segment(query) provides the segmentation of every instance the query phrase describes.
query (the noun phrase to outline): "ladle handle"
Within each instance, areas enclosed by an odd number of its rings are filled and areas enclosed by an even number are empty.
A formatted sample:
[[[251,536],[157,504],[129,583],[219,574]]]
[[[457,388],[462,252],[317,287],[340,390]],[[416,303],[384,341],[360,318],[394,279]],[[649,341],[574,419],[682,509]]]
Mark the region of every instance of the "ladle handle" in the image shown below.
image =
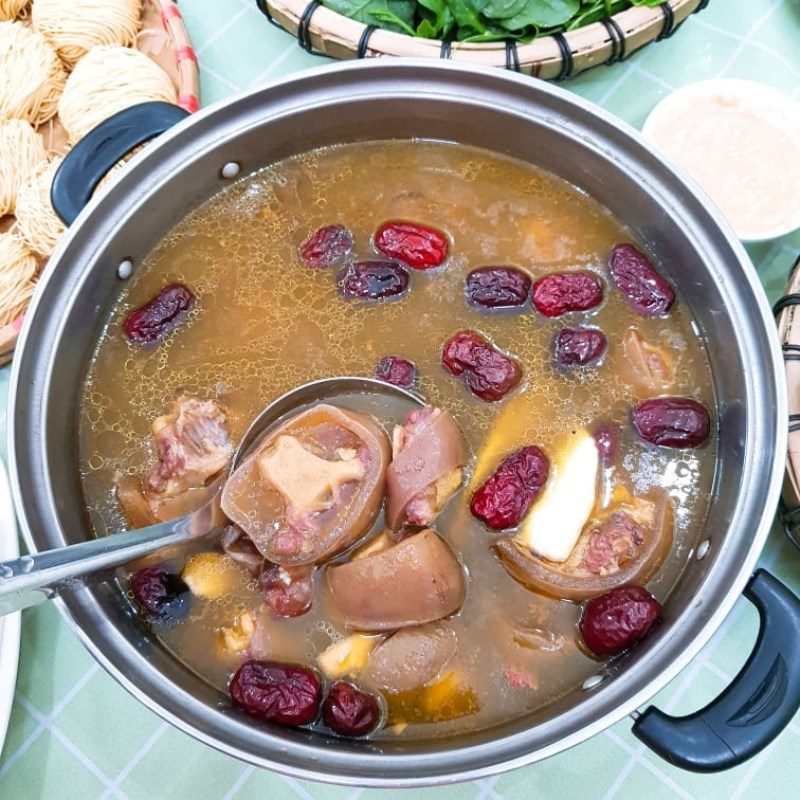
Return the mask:
[[[702,709],[684,717],[673,717],[650,705],[633,725],[633,733],[654,751],[674,765],[696,772],[717,772],[737,765],[764,749],[789,723],[800,706],[800,600],[787,587],[763,570],[758,570],[745,588],[744,596],[756,606],[760,617],[760,628],[755,646],[743,668],[723,692]]]
[[[108,536],[39,553],[0,563],[0,617],[58,596],[62,591],[82,588],[90,577],[142,557],[162,548],[186,541],[190,534],[193,517],[187,516],[138,530],[121,532]]]
[[[51,206],[66,225],[70,225],[89,201],[100,182],[110,169],[138,146],[164,132],[188,116],[188,112],[173,104],[157,101],[151,101],[133,106],[118,112],[89,131],[69,152],[56,172],[51,189]]]

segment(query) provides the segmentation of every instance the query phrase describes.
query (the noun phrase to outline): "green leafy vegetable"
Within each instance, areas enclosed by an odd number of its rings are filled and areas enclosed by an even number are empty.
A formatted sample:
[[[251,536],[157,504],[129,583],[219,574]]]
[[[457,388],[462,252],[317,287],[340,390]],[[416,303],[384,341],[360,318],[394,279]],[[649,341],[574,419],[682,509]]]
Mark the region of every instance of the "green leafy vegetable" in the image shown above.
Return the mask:
[[[325,6],[345,16],[367,24],[422,38],[477,42],[510,39],[521,41],[529,41],[537,37],[582,27],[606,18],[634,5],[652,7],[660,5],[667,0],[321,0]]]
[[[398,32],[415,35],[414,20],[418,5],[417,0],[324,0],[323,4],[328,8],[340,14],[368,25],[373,25]]]
[[[459,39],[467,35],[485,32],[485,24],[481,21],[479,12],[474,7],[472,0],[446,0],[448,6],[458,27]]]
[[[481,13],[486,17],[494,20],[511,18],[516,15],[521,11],[529,4],[530,0],[487,0],[480,9]]]
[[[502,26],[509,31],[514,31],[526,29],[533,27],[537,29],[553,29],[566,23],[576,15],[580,7],[580,0],[528,0],[523,7],[515,16],[501,21]]]
[[[418,0],[419,6],[419,22],[415,31],[418,37],[435,39],[442,38],[447,35],[454,22],[453,16],[445,0]]]

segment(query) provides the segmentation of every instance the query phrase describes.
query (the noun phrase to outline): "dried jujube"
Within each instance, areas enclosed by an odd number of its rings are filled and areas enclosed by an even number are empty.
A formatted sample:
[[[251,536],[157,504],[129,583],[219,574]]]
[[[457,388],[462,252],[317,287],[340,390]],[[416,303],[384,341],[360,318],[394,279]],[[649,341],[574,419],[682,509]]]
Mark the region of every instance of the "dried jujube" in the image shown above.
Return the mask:
[[[600,657],[606,657],[621,652],[642,638],[661,617],[661,605],[645,588],[631,584],[618,587],[588,601],[583,610],[579,626],[584,643],[591,652]]]
[[[376,364],[374,375],[378,379],[402,388],[411,388],[415,383],[417,376],[417,369],[414,363],[402,357],[390,355],[383,358]]]
[[[375,234],[374,243],[377,250],[388,258],[395,259],[416,270],[425,270],[437,267],[444,263],[448,250],[448,239],[442,232],[430,227],[408,221],[391,221],[382,225]]]
[[[165,286],[148,302],[128,314],[123,323],[124,332],[130,342],[141,345],[154,343],[164,338],[180,324],[186,313],[194,307],[196,300],[190,289],[181,283],[173,283]]]
[[[531,278],[521,270],[510,267],[494,266],[485,266],[472,271],[467,275],[465,291],[469,304],[475,307],[489,309],[521,307],[527,302],[531,286]]]
[[[532,300],[538,312],[547,317],[557,317],[568,312],[589,310],[599,305],[603,298],[603,286],[599,278],[590,272],[575,271],[562,273],[551,273],[537,280],[532,289]]]
[[[407,289],[409,282],[409,274],[398,261],[375,260],[353,263],[346,271],[341,284],[343,294],[347,297],[368,300],[380,299],[400,295]]]
[[[318,229],[305,240],[299,249],[299,255],[309,268],[323,268],[342,260],[352,249],[354,241],[352,235],[348,229],[341,225],[330,225]]]
[[[691,398],[677,397],[662,397],[644,401],[631,409],[631,420],[634,428],[641,439],[653,445],[678,448],[693,448],[702,445],[708,438],[710,430],[710,414],[703,404]]]
[[[380,721],[381,713],[379,702],[375,696],[359,689],[349,682],[339,680],[332,685],[323,703],[322,709],[323,719],[326,725],[332,730],[342,735],[353,737],[363,736],[376,728]]]
[[[161,622],[171,622],[187,617],[191,602],[191,594],[188,586],[180,576],[161,567],[146,567],[133,574],[130,579],[130,587],[134,598],[148,616]]]
[[[442,351],[441,361],[445,369],[454,376],[461,378],[472,393],[484,401],[491,402],[500,400],[521,381],[522,371],[517,361],[503,353],[475,331],[466,330],[458,332],[446,342]]]
[[[554,353],[557,364],[561,367],[566,369],[594,364],[601,359],[607,348],[607,339],[603,332],[595,328],[580,326],[566,327],[560,330],[554,341]]]
[[[675,293],[671,285],[655,268],[647,256],[631,244],[624,243],[615,246],[612,250],[609,259],[609,268],[612,279],[631,307],[640,314],[650,317],[667,315],[675,300]]]
[[[473,495],[470,506],[472,514],[481,519],[493,530],[502,530],[515,527],[541,492],[547,481],[549,470],[549,459],[538,446],[526,446],[516,451],[505,458],[490,477]]]
[[[234,704],[256,717],[284,725],[297,726],[311,723],[317,715],[321,698],[321,683],[314,671],[304,666],[271,661],[251,660],[241,665],[232,678],[229,687],[230,696]]]

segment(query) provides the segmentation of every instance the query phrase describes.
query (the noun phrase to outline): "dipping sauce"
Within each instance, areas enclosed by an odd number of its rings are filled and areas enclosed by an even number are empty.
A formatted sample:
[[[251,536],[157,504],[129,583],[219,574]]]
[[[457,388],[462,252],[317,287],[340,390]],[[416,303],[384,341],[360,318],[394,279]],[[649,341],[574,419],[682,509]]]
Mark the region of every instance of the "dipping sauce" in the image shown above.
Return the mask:
[[[800,106],[787,96],[773,88],[753,81],[730,79],[719,79],[696,83],[673,92],[654,109],[645,123],[642,133],[692,176],[720,208],[740,238],[746,241],[770,239],[789,233],[800,226]]]

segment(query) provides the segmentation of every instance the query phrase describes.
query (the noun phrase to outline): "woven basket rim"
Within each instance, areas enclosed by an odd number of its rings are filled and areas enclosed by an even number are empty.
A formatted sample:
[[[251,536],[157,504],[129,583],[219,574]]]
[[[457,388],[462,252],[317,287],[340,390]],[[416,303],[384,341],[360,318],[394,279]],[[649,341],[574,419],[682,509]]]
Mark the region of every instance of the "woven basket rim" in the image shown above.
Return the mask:
[[[589,66],[623,60],[645,44],[670,36],[691,13],[705,8],[710,0],[668,0],[657,6],[632,6],[607,18],[564,33],[540,37],[524,43],[511,40],[492,42],[464,42],[420,38],[368,25],[344,16],[322,4],[320,0],[256,0],[258,7],[272,23],[293,34],[303,48],[337,58],[391,56],[442,57],[516,69],[533,65],[533,69],[524,70],[539,75],[538,67],[544,64],[562,64],[564,68],[544,77],[568,77],[573,74],[572,67],[591,60]],[[605,59],[599,60],[599,52],[608,51]]]
[[[167,34],[171,39],[175,47],[175,54],[178,70],[178,93],[177,104],[191,113],[199,110],[200,104],[199,98],[200,72],[198,59],[192,44],[190,36],[184,20],[175,0],[152,0],[153,4],[160,8],[162,25]]]

